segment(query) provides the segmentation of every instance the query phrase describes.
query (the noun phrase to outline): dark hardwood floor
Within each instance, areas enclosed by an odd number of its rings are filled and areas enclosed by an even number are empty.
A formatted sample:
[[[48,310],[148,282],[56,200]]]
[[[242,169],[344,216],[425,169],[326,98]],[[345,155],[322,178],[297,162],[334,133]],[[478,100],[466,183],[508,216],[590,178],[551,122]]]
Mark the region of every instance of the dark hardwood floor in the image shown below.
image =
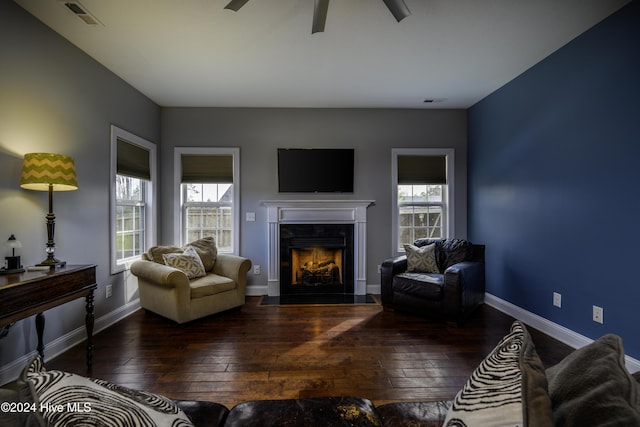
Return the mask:
[[[192,322],[181,326],[156,315],[139,311],[96,335],[94,365],[91,371],[85,367],[85,345],[81,344],[45,364],[48,369],[59,369],[99,378],[130,387],[162,394],[173,399],[211,400],[230,407],[245,400],[348,395],[368,398],[375,404],[397,401],[451,399],[463,385],[474,368],[508,331],[513,318],[485,305],[461,328],[383,309],[378,305],[308,306],[259,306],[260,297],[249,297],[244,307]],[[529,328],[545,366],[555,364],[571,351],[570,347]]]

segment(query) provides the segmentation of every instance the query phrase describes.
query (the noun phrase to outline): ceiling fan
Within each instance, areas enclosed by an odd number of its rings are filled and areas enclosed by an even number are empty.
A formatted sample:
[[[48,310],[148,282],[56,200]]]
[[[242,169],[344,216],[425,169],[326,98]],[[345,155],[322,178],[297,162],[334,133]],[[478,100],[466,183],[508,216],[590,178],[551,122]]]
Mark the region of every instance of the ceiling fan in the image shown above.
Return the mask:
[[[312,34],[324,31],[327,15],[329,0],[315,0],[313,21],[312,28]],[[410,15],[411,13],[403,0],[382,0],[398,22]],[[224,9],[229,9],[237,12],[240,8],[246,4],[249,0],[231,0]]]

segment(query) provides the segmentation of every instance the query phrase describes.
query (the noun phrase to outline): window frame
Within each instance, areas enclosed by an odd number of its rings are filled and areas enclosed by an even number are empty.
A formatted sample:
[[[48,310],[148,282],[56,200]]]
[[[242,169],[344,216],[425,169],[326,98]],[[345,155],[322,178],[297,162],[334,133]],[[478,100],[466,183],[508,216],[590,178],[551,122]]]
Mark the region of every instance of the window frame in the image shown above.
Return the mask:
[[[426,206],[435,205],[442,205],[442,212],[445,218],[442,225],[443,237],[448,238],[455,235],[455,208],[454,204],[455,186],[454,178],[455,174],[455,150],[451,148],[396,148],[392,150],[391,163],[392,175],[391,179],[392,217],[392,239],[391,244],[392,250],[392,254],[396,256],[404,254],[404,248],[400,247],[399,242],[400,225],[398,195],[398,156],[444,156],[446,160],[446,174],[447,182],[442,195],[443,203],[434,203],[426,202],[418,204]]]
[[[157,233],[157,153],[156,144],[111,124],[110,141],[110,245],[110,270],[112,275],[128,270],[132,262],[140,258],[139,254],[122,260],[117,260],[117,198],[116,186],[117,178],[117,146],[119,141],[134,145],[149,152],[149,163],[150,181],[145,180],[144,199],[145,207],[144,230],[144,247],[142,252],[146,251],[149,247],[155,244]]]
[[[228,253],[238,255],[240,251],[240,148],[235,147],[174,147],[174,241],[186,244],[186,239],[184,223],[184,213],[185,195],[182,190],[182,155],[228,155],[232,156],[233,168],[233,175],[232,218],[231,251],[225,251],[218,249],[221,253]]]

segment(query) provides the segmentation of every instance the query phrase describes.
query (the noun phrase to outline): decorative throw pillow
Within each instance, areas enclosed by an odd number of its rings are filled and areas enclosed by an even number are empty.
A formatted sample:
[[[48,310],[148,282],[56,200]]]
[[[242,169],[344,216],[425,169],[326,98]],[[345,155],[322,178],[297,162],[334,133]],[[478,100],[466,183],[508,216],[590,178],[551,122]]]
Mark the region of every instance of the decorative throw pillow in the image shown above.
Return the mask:
[[[173,253],[182,253],[184,250],[176,246],[170,245],[165,246],[153,246],[147,250],[147,257],[157,263],[163,264],[165,263],[163,255]]]
[[[443,425],[448,427],[477,426],[497,427],[502,426],[515,427],[552,427],[551,402],[547,392],[547,383],[544,368],[529,334],[524,325],[516,320],[512,325],[511,330],[474,371],[464,387],[456,396]]]
[[[549,392],[552,402],[554,423],[568,427],[592,425],[603,426],[640,426],[640,385],[630,374],[625,365],[625,358],[621,337],[611,334],[607,334],[590,344],[574,351],[559,363],[546,371],[549,384]]]
[[[53,427],[75,425],[98,426],[154,426],[181,427],[194,426],[186,414],[172,401],[162,396],[126,388],[101,380],[87,378],[75,374],[54,370],[48,371],[44,368],[41,358],[37,355],[22,372],[19,383],[23,397],[33,404],[42,425]]]
[[[433,273],[440,273],[436,260],[435,251],[435,244],[431,244],[421,247],[410,244],[405,244],[404,247],[407,258],[407,271],[410,272]]]
[[[176,268],[184,272],[190,280],[192,279],[205,276],[206,272],[203,264],[199,256],[193,247],[187,246],[183,253],[172,253],[164,254],[163,257],[166,265]]]
[[[200,257],[206,271],[211,271],[215,264],[217,256],[217,249],[215,241],[213,237],[205,237],[197,240],[186,245],[194,248]]]

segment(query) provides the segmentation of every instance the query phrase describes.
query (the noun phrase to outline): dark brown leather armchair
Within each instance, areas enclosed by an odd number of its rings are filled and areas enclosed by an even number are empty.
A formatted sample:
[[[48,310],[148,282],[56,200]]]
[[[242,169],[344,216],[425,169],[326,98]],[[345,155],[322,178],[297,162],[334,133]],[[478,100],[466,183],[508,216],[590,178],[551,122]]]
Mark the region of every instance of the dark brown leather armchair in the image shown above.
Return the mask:
[[[458,239],[419,239],[414,242],[415,246],[421,247],[435,243],[435,254],[440,273],[407,272],[407,255],[386,259],[381,266],[381,299],[384,307],[396,310],[409,312],[423,316],[453,322],[459,325],[479,306],[484,302],[485,284],[485,246]]]

